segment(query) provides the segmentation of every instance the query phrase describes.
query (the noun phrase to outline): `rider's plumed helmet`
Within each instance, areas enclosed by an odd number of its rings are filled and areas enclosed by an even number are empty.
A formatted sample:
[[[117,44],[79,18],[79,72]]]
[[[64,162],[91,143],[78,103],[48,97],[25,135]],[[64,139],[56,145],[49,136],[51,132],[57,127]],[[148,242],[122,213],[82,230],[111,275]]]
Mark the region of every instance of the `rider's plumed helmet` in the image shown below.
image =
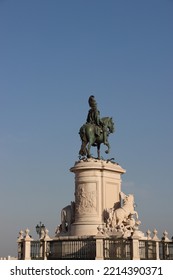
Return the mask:
[[[92,94],[89,98],[88,102],[90,107],[94,109],[97,107],[97,104],[94,96]]]

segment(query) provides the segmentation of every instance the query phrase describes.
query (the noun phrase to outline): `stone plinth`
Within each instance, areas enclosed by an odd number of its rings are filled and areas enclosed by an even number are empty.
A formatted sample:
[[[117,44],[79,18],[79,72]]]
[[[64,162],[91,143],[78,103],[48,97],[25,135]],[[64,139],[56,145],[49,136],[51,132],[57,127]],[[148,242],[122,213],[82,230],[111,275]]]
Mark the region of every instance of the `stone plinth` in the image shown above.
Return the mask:
[[[75,173],[75,220],[71,227],[71,235],[75,236],[92,235],[96,235],[98,225],[104,225],[104,213],[106,208],[111,208],[115,204],[117,208],[120,207],[120,196],[119,196],[121,189],[121,174],[125,174],[125,170],[117,164],[112,162],[108,161],[93,159],[89,159],[85,160],[81,160],[75,163],[74,167],[71,168],[70,171]]]

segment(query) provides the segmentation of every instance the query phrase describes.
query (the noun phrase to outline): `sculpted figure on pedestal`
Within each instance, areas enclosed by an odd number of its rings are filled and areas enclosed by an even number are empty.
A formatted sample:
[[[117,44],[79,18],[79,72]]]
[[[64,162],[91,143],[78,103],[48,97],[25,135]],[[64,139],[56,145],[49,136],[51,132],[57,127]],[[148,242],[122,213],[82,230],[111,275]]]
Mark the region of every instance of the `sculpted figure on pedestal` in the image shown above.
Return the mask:
[[[109,134],[114,132],[114,124],[112,118],[108,117],[100,118],[100,113],[98,109],[97,108],[97,104],[93,95],[92,94],[89,98],[88,102],[91,109],[89,110],[86,122],[80,129],[79,133],[82,141],[82,144],[79,153],[79,155],[84,156],[91,157],[90,150],[91,146],[97,146],[97,152],[99,160],[100,158],[100,145],[103,143],[109,148],[104,152],[109,153],[110,149],[110,145],[108,141],[108,138]]]
[[[120,207],[116,209],[114,207],[109,209],[107,209],[107,215],[106,224],[109,229],[118,231],[120,230],[125,233],[126,231],[132,232],[136,225],[137,223],[138,225],[139,221],[137,221],[138,217],[138,214],[136,210],[135,212],[134,205],[134,195],[132,194],[126,195],[122,192],[120,193],[123,203],[122,207]],[[134,217],[135,214],[135,219]]]
[[[121,197],[123,201],[123,206],[117,209],[113,212],[112,224],[113,226],[117,225],[119,226],[123,223],[121,222],[126,222],[131,216],[135,214],[137,219],[138,219],[138,214],[134,209],[134,196],[133,194],[125,195],[122,191],[121,193]]]
[[[70,205],[68,205],[64,207],[61,211],[61,224],[57,226],[57,228],[55,232],[57,235],[63,233],[69,233],[71,229],[71,225],[74,221],[75,217],[75,203],[74,201],[70,203],[72,204]]]

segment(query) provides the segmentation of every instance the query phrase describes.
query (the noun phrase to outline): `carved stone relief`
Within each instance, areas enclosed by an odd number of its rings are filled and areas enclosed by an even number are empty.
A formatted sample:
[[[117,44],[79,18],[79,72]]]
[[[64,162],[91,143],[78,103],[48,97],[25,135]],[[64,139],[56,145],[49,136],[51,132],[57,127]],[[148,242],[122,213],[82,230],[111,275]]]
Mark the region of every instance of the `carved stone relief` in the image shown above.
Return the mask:
[[[75,194],[76,202],[76,213],[80,214],[84,214],[91,213],[96,211],[96,190],[87,189],[85,184],[79,184]]]

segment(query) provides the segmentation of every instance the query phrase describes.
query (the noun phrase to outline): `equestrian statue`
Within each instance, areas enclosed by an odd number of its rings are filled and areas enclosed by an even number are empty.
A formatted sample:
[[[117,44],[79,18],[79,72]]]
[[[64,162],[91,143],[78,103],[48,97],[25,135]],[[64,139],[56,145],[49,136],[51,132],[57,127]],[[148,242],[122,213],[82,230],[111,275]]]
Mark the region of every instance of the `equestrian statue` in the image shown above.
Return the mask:
[[[107,151],[106,149],[105,153],[109,153],[110,149],[110,145],[108,141],[108,138],[109,134],[114,132],[114,123],[112,119],[113,118],[108,117],[100,118],[100,113],[98,109],[97,108],[97,104],[94,96],[92,94],[89,98],[88,102],[91,109],[88,112],[86,123],[81,127],[79,132],[82,143],[81,146],[79,153],[80,156],[85,156],[90,159],[91,155],[90,150],[91,146],[95,146],[97,147],[97,151],[98,159],[100,159],[100,146],[102,143],[107,146]]]

